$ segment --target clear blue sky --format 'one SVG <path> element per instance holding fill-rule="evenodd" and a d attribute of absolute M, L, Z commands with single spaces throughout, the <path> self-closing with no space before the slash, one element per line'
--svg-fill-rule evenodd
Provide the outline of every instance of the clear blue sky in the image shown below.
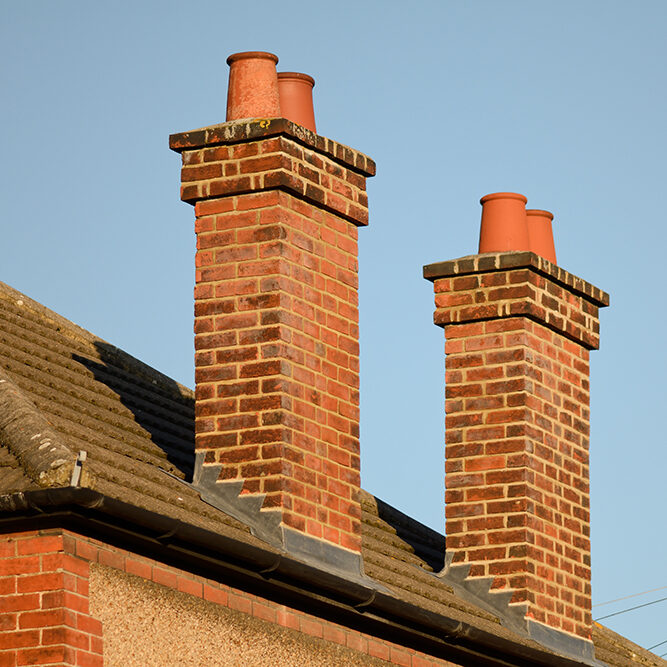
<path fill-rule="evenodd" d="M 592 518 L 594 603 L 667 584 L 665 523 L 667 448 L 664 424 L 667 370 L 664 253 L 667 235 L 662 213 L 667 149 L 665 81 L 667 2 L 441 0 L 413 5 L 397 1 L 275 2 L 136 1 L 3 1 L 0 33 L 2 150 L 1 183 L 2 231 L 0 279 L 189 386 L 193 376 L 192 302 L 194 237 L 192 208 L 178 200 L 180 158 L 167 149 L 168 134 L 224 121 L 228 53 L 264 49 L 280 56 L 279 68 L 313 75 L 319 133 L 366 152 L 378 162 L 378 175 L 369 182 L 371 224 L 361 231 L 362 471 L 364 488 L 431 526 L 443 530 L 443 336 L 432 323 L 432 286 L 421 278 L 421 265 L 476 252 L 481 195 L 506 189 L 526 194 L 531 207 L 552 210 L 559 265 L 611 293 L 613 306 L 602 312 L 602 349 L 592 355 Z M 645 646 L 667 639 L 667 602 L 608 620 L 608 625 Z M 666 595 L 664 591 L 595 610 L 594 616 Z"/>

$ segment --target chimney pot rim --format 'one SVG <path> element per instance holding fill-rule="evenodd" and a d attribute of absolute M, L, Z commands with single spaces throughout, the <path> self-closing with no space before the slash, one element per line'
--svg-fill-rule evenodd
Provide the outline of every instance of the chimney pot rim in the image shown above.
<path fill-rule="evenodd" d="M 293 79 L 295 80 L 304 81 L 308 83 L 314 88 L 315 82 L 314 78 L 309 75 L 304 73 L 294 72 L 278 72 L 278 80 L 289 80 Z"/>
<path fill-rule="evenodd" d="M 491 193 L 484 196 L 479 200 L 482 205 L 488 201 L 499 199 L 516 199 L 522 201 L 524 204 L 528 202 L 527 197 L 521 194 L 512 192 L 494 192 L 496 193 Z"/>
<path fill-rule="evenodd" d="M 248 51 L 246 52 L 240 52 L 232 54 L 226 60 L 227 64 L 230 65 L 234 62 L 246 59 L 264 59 L 271 60 L 277 64 L 279 60 L 278 56 L 269 52 L 257 51 Z"/>
<path fill-rule="evenodd" d="M 541 216 L 547 217 L 551 220 L 555 219 L 554 218 L 554 214 L 549 211 L 540 209 L 526 209 L 526 215 Z"/>

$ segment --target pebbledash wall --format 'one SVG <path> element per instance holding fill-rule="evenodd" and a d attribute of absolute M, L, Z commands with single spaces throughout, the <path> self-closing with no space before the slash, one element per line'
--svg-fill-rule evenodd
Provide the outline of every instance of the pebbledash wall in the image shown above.
<path fill-rule="evenodd" d="M 216 582 L 69 531 L 57 529 L 3 535 L 0 549 L 0 667 L 48 664 L 67 664 L 87 667 L 141 665 L 171 665 L 176 654 L 180 665 L 219 664 L 222 656 L 227 664 L 245 664 L 268 667 L 278 664 L 323 667 L 393 664 L 409 667 L 447 666 L 454 663 L 436 659 L 235 588 L 232 581 Z"/>

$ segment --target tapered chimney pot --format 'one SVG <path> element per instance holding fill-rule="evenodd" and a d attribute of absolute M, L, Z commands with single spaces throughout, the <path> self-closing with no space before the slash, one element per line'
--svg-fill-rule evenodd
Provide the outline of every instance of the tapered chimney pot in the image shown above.
<path fill-rule="evenodd" d="M 546 259 L 554 264 L 557 263 L 555 247 L 552 226 L 553 214 L 549 211 L 537 209 L 526 209 L 527 222 L 530 250 Z"/>
<path fill-rule="evenodd" d="M 281 117 L 276 66 L 278 59 L 276 55 L 266 52 L 254 51 L 232 54 L 227 59 L 227 63 L 230 67 L 226 117 L 227 121 L 249 118 L 266 118 Z"/>
<path fill-rule="evenodd" d="M 525 208 L 527 201 L 525 196 L 517 193 L 505 192 L 500 192 L 487 195 L 481 198 L 482 212 L 480 231 L 479 253 L 515 251 L 524 251 L 529 250 L 529 242 Z"/>
<path fill-rule="evenodd" d="M 306 74 L 294 72 L 279 72 L 278 77 L 278 84 L 280 99 L 281 112 L 284 117 L 316 133 L 312 91 L 315 83 L 313 78 Z"/>

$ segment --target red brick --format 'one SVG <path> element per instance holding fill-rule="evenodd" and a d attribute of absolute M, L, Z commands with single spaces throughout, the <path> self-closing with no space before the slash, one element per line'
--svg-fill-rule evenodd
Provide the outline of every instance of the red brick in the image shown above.
<path fill-rule="evenodd" d="M 64 646 L 50 646 L 48 647 L 35 648 L 18 651 L 17 658 L 17 665 L 36 665 L 60 663 L 71 664 L 75 658 L 75 651 Z"/>
<path fill-rule="evenodd" d="M 17 591 L 20 593 L 27 593 L 31 592 L 56 590 L 64 587 L 64 575 L 61 573 L 47 573 L 43 574 L 37 574 L 21 577 L 17 581 Z"/>
<path fill-rule="evenodd" d="M 76 656 L 76 663 L 77 667 L 103 667 L 104 663 L 104 659 L 101 655 L 97 655 L 83 651 L 77 651 Z"/>
<path fill-rule="evenodd" d="M 41 607 L 47 609 L 63 606 L 73 611 L 87 614 L 89 611 L 88 601 L 86 597 L 69 592 L 69 591 L 60 590 L 58 591 L 47 592 L 42 594 Z"/>
<path fill-rule="evenodd" d="M 63 547 L 63 537 L 59 535 L 54 536 L 41 536 L 17 541 L 16 545 L 18 555 L 35 554 L 62 551 Z"/>
<path fill-rule="evenodd" d="M 20 648 L 30 646 L 34 646 L 40 644 L 40 631 L 36 630 L 22 630 L 24 631 L 4 632 L 0 633 L 0 650 Z"/>
<path fill-rule="evenodd" d="M 304 633 L 312 636 L 319 637 L 323 637 L 323 625 L 321 621 L 313 619 L 302 617 L 300 623 L 300 630 Z"/>
<path fill-rule="evenodd" d="M 465 470 L 470 472 L 491 470 L 504 469 L 506 460 L 504 456 L 482 456 L 480 457 L 468 458 L 465 462 Z"/>
<path fill-rule="evenodd" d="M 103 626 L 100 621 L 90 616 L 83 614 L 76 614 L 76 629 L 85 633 L 102 637 Z"/>
<path fill-rule="evenodd" d="M 17 661 L 16 651 L 2 651 L 0 654 L 0 667 L 15 667 L 17 664 L 16 659 Z"/>
<path fill-rule="evenodd" d="M 228 596 L 228 604 L 229 608 L 249 614 L 252 613 L 252 601 L 248 598 L 244 596 L 234 593 L 230 593 Z M 205 590 L 205 597 L 206 595 L 206 588 Z"/>
<path fill-rule="evenodd" d="M 0 613 L 0 632 L 15 630 L 17 626 L 17 615 L 12 613 Z"/>
<path fill-rule="evenodd" d="M 42 611 L 27 611 L 20 614 L 19 619 L 19 626 L 21 629 L 38 628 L 65 624 L 66 619 L 65 610 L 61 608 Z"/>
<path fill-rule="evenodd" d="M 389 661 L 390 657 L 390 646 L 384 642 L 368 639 L 368 652 L 370 656 L 381 659 L 382 660 Z"/>
<path fill-rule="evenodd" d="M 325 622 L 326 623 L 322 623 L 322 638 L 328 641 L 341 645 L 346 645 L 346 633 L 342 628 Z"/>
<path fill-rule="evenodd" d="M 202 583 L 191 579 L 186 577 L 178 577 L 177 587 L 179 591 L 183 592 L 199 597 L 203 597 L 203 587 Z"/>
<path fill-rule="evenodd" d="M 0 541 L 0 558 L 12 557 L 16 555 L 16 540 L 6 540 Z"/>
<path fill-rule="evenodd" d="M 177 588 L 178 576 L 174 572 L 157 567 L 153 567 L 152 574 L 152 580 L 156 583 L 166 586 L 170 588 Z"/>
<path fill-rule="evenodd" d="M 390 650 L 390 659 L 391 663 L 405 667 L 410 667 L 411 663 L 411 654 L 405 650 L 396 646 L 392 646 Z"/>
<path fill-rule="evenodd" d="M 366 653 L 368 644 L 367 640 L 358 632 L 351 631 L 347 633 L 346 643 L 347 647 L 362 653 Z"/>
<path fill-rule="evenodd" d="M 0 576 L 17 575 L 21 575 L 39 572 L 41 568 L 40 563 L 40 556 L 28 556 L 24 557 L 19 557 L 0 559 Z"/>
<path fill-rule="evenodd" d="M 44 645 L 49 645 L 64 644 L 68 646 L 85 650 L 89 649 L 90 643 L 88 635 L 73 629 L 65 627 L 59 627 L 55 628 L 46 628 L 41 631 L 41 643 Z"/>
<path fill-rule="evenodd" d="M 22 594 L 6 596 L 2 597 L 2 611 L 5 612 L 20 611 L 38 609 L 40 605 L 40 599 L 39 594 L 34 593 L 32 594 Z"/>
<path fill-rule="evenodd" d="M 103 653 L 103 641 L 101 637 L 90 636 L 90 652 L 101 656 Z"/>
<path fill-rule="evenodd" d="M 100 564 L 122 570 L 125 570 L 125 558 L 123 554 L 118 552 L 112 551 L 108 549 L 100 549 L 98 559 Z"/>
<path fill-rule="evenodd" d="M 205 600 L 226 606 L 228 605 L 232 607 L 227 591 L 204 583 L 203 588 L 203 596 Z M 250 604 L 248 601 L 245 607 L 245 611 L 250 611 Z M 237 606 L 232 608 L 238 608 Z"/>
<path fill-rule="evenodd" d="M 87 560 L 91 562 L 97 562 L 98 559 L 99 549 L 96 545 L 92 544 L 81 539 L 76 540 L 76 555 L 83 559 Z"/>
<path fill-rule="evenodd" d="M 125 561 L 125 570 L 127 573 L 136 575 L 146 579 L 151 579 L 152 568 L 150 564 L 146 562 L 127 557 Z"/>

